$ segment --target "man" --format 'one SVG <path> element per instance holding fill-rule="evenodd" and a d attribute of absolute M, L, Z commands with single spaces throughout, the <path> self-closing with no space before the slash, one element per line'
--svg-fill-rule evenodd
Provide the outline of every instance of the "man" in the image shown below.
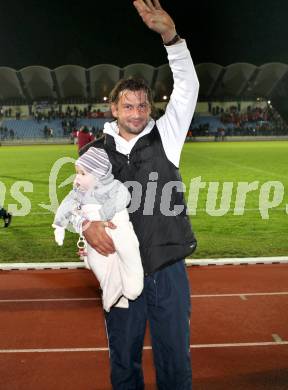
<path fill-rule="evenodd" d="M 0 219 L 1 217 L 4 221 L 4 227 L 7 228 L 10 224 L 12 219 L 12 215 L 6 211 L 3 207 L 0 206 Z"/>
<path fill-rule="evenodd" d="M 149 28 L 160 34 L 168 54 L 168 58 L 174 80 L 174 89 L 164 115 L 155 122 L 150 118 L 152 101 L 151 91 L 145 82 L 133 79 L 121 80 L 110 94 L 111 109 L 116 121 L 104 125 L 104 137 L 86 146 L 81 152 L 85 152 L 91 145 L 105 149 L 112 164 L 115 178 L 133 187 L 130 218 L 139 241 L 142 261 L 145 275 L 143 293 L 134 301 L 129 302 L 129 309 L 112 308 L 105 316 L 110 351 L 111 381 L 114 390 L 145 389 L 141 364 L 144 335 L 147 319 L 149 322 L 158 389 L 173 390 L 190 390 L 192 385 L 190 353 L 190 294 L 184 259 L 196 249 L 196 241 L 192 232 L 182 191 L 179 187 L 181 180 L 178 170 L 180 155 L 196 104 L 199 85 L 191 57 L 185 42 L 177 34 L 173 20 L 161 7 L 158 0 L 137 0 L 133 3 L 144 22 Z M 104 256 L 114 252 L 113 243 L 106 231 L 102 221 L 83 224 L 84 235 L 91 246 Z M 134 194 L 137 198 L 143 194 L 132 213 Z"/>

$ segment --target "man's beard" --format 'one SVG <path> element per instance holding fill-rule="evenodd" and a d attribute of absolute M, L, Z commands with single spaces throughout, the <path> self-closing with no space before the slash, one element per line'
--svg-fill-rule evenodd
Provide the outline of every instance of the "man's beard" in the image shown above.
<path fill-rule="evenodd" d="M 143 125 L 139 128 L 132 128 L 129 126 L 118 122 L 118 126 L 120 129 L 120 127 L 127 132 L 127 133 L 136 135 L 141 133 L 144 130 L 148 123 L 148 119 L 147 122 L 143 123 Z"/>

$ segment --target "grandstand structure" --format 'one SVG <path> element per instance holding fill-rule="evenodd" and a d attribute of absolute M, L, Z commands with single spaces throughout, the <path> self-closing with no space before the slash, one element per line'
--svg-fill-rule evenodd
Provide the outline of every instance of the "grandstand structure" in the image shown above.
<path fill-rule="evenodd" d="M 164 109 L 173 88 L 173 81 L 171 72 L 167 63 L 158 67 L 140 63 L 129 65 L 123 68 L 109 64 L 100 64 L 87 69 L 77 65 L 64 65 L 52 70 L 42 66 L 31 66 L 18 70 L 6 67 L 0 67 L 0 84 L 1 128 L 6 129 L 0 132 L 0 138 L 9 137 L 11 128 L 16 138 L 43 136 L 43 129 L 46 125 L 53 129 L 53 136 L 58 137 L 63 136 L 63 125 L 61 121 L 67 112 L 67 107 L 72 105 L 80 111 L 89 105 L 89 115 L 81 115 L 77 121 L 77 127 L 85 125 L 92 128 L 99 128 L 103 125 L 104 119 L 90 114 L 98 110 L 105 113 L 106 121 L 109 116 L 109 107 L 107 103 L 107 98 L 112 88 L 119 79 L 134 76 L 144 78 L 153 90 L 156 106 L 160 109 Z M 243 114 L 256 109 L 262 114 L 259 118 L 261 126 L 274 119 L 275 108 L 281 117 L 281 131 L 287 131 L 285 119 L 288 119 L 288 65 L 281 63 L 268 63 L 258 67 L 248 63 L 237 63 L 224 67 L 214 63 L 203 63 L 195 66 L 200 83 L 199 100 L 191 130 L 200 129 L 208 123 L 208 131 L 215 132 L 222 128 L 228 131 L 239 126 L 239 114 L 238 120 L 227 120 L 227 116 L 223 119 L 223 114 L 232 112 L 235 119 L 235 113 Z M 35 120 L 35 113 L 38 109 L 43 115 L 40 122 Z M 52 111 L 57 114 L 46 120 L 46 113 Z M 269 110 L 270 115 L 267 121 L 267 114 Z M 250 125 L 248 117 L 246 126 Z M 255 128 L 255 122 L 251 126 Z"/>

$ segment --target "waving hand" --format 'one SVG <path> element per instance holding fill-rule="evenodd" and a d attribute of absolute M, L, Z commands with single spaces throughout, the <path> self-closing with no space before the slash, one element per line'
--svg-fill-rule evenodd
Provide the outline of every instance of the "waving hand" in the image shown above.
<path fill-rule="evenodd" d="M 144 23 L 152 30 L 160 34 L 164 42 L 165 43 L 169 41 L 176 35 L 176 31 L 174 21 L 170 16 L 161 6 L 159 0 L 135 0 L 133 3 Z"/>

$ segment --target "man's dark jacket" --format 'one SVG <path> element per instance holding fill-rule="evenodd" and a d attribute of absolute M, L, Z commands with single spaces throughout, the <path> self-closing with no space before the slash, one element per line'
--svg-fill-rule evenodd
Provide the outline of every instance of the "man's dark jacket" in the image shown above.
<path fill-rule="evenodd" d="M 182 182 L 178 169 L 167 159 L 158 129 L 155 125 L 151 132 L 138 140 L 132 149 L 129 155 L 124 155 L 116 150 L 114 138 L 110 135 L 106 134 L 101 138 L 92 142 L 80 150 L 81 155 L 91 147 L 104 148 L 112 165 L 112 172 L 115 178 L 124 183 L 134 181 L 141 183 L 134 186 L 134 190 L 130 187 L 132 198 L 131 209 L 134 201 L 140 200 L 139 186 L 142 190 L 142 195 L 139 206 L 136 211 L 131 210 L 130 218 L 139 241 L 141 257 L 145 275 L 149 274 L 190 255 L 196 248 L 197 243 L 191 228 L 183 193 L 179 188 Z M 165 185 L 171 188 L 173 192 L 165 190 L 162 197 L 162 191 Z M 179 206 L 183 209 L 180 213 L 176 211 Z"/>

